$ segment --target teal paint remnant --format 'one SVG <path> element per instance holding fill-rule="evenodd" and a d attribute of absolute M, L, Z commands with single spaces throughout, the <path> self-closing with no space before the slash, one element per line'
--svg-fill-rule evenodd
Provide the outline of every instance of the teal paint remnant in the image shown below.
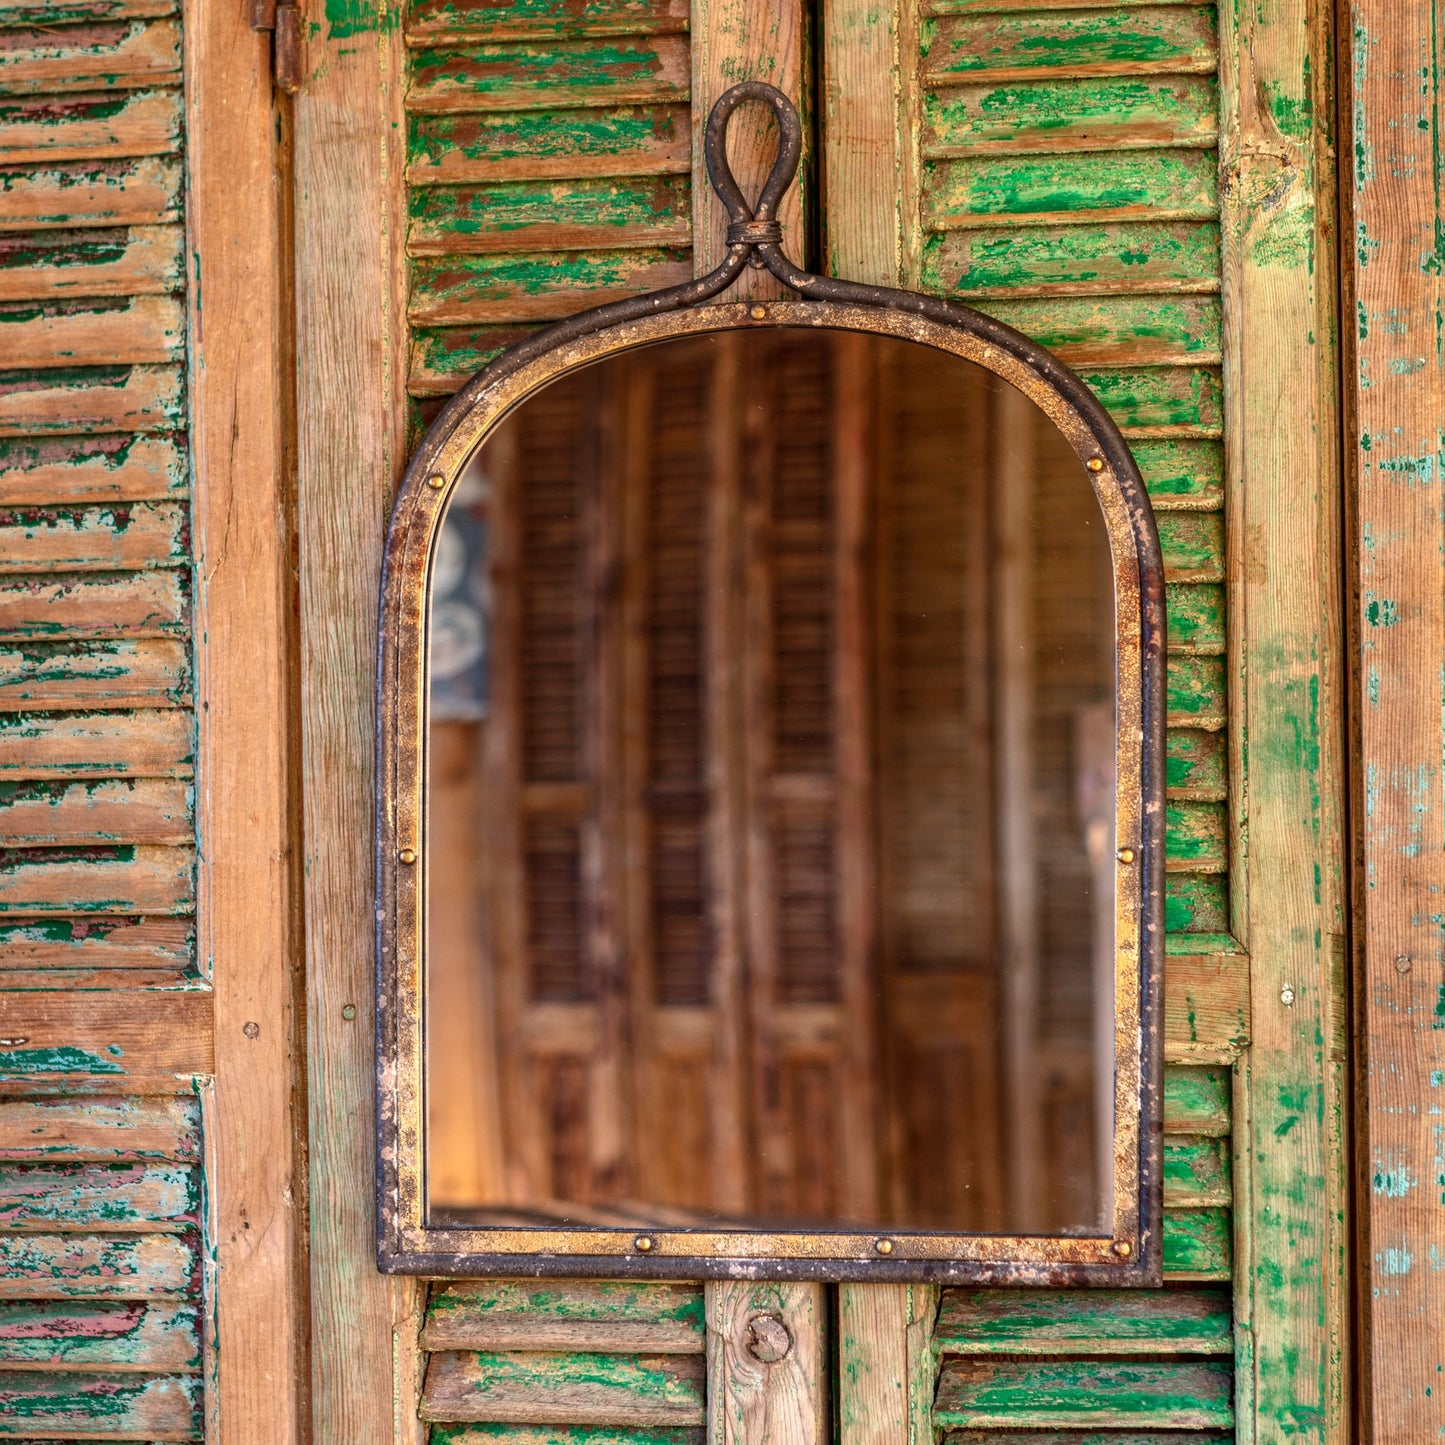
<path fill-rule="evenodd" d="M 1414 1257 L 1403 1243 L 1399 1249 L 1388 1247 L 1380 1251 L 1376 1256 L 1381 1275 L 1385 1277 L 1399 1277 L 1409 1274 L 1414 1265 Z"/>
<path fill-rule="evenodd" d="M 16 1048 L 0 1051 L 0 1076 L 7 1075 L 22 1076 L 40 1074 L 117 1075 L 125 1073 L 123 1066 L 97 1053 L 70 1046 L 62 1046 L 51 1048 Z M 121 1051 L 112 1046 L 111 1052 L 118 1055 Z"/>
<path fill-rule="evenodd" d="M 1398 606 L 1394 601 L 1387 599 L 1371 600 L 1365 607 L 1365 617 L 1368 624 L 1373 627 L 1387 627 L 1395 625 L 1399 620 Z"/>

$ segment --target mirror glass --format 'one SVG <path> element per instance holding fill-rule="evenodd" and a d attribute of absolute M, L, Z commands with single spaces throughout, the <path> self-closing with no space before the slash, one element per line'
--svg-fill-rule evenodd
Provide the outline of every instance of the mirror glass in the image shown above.
<path fill-rule="evenodd" d="M 1037 405 L 975 363 L 902 339 L 809 327 L 770 327 L 677 338 L 595 362 L 536 391 L 487 435 L 452 494 L 433 560 L 430 600 L 425 1020 L 428 1215 L 431 1224 L 1108 1234 L 1112 1207 L 1114 1052 L 1115 603 L 1108 535 L 1086 468 Z"/>

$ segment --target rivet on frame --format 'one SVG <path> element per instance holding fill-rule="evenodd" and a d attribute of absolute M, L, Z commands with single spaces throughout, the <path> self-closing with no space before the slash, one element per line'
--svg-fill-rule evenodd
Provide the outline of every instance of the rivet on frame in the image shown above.
<path fill-rule="evenodd" d="M 750 316 L 755 320 L 763 320 L 766 316 L 766 308 L 760 305 L 753 305 L 750 310 Z"/>
<path fill-rule="evenodd" d="M 434 473 L 428 476 L 427 481 L 428 486 L 436 490 L 442 489 L 446 485 L 446 480 L 445 476 L 439 473 Z"/>
<path fill-rule="evenodd" d="M 398 856 L 400 862 L 404 865 L 410 866 L 416 863 L 417 857 L 415 850 L 408 848 L 404 848 L 399 851 Z"/>
<path fill-rule="evenodd" d="M 886 1256 L 891 1255 L 894 1249 L 894 1242 L 888 1238 L 879 1238 L 874 1241 L 874 1247 L 876 1252 L 880 1255 Z"/>
<path fill-rule="evenodd" d="M 1132 1247 L 1129 1241 L 1125 1240 L 1119 1240 L 1114 1242 L 1112 1247 L 1115 1254 L 1122 1258 L 1127 1258 L 1131 1256 L 1132 1252 Z"/>
<path fill-rule="evenodd" d="M 1119 848 L 1116 856 L 1119 862 L 1126 865 L 1131 864 L 1136 860 L 1136 853 L 1134 849 L 1130 847 Z"/>
<path fill-rule="evenodd" d="M 655 1246 L 655 1241 L 651 1236 L 643 1234 L 636 1237 L 634 1241 L 634 1246 L 637 1251 L 644 1254 L 652 1252 Z"/>
<path fill-rule="evenodd" d="M 1086 463 L 1087 469 L 1094 473 L 1098 473 L 1104 471 L 1105 463 L 1103 458 L 1096 455 L 1089 458 Z"/>

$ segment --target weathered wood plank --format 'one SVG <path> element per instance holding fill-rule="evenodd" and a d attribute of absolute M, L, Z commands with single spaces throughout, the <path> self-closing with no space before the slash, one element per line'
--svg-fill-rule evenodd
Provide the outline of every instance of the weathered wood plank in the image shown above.
<path fill-rule="evenodd" d="M 1017 1361 L 950 1357 L 944 1362 L 934 1416 L 941 1427 L 1205 1428 L 1233 1424 L 1233 1363 L 1225 1361 Z"/>
<path fill-rule="evenodd" d="M 0 302 L 37 298 L 123 296 L 165 293 L 179 289 L 182 278 L 182 230 L 174 225 L 114 229 L 0 233 Z"/>
<path fill-rule="evenodd" d="M 1226 879 L 1215 873 L 1208 874 L 1177 872 L 1167 874 L 1165 886 L 1165 926 L 1171 934 L 1197 933 L 1218 934 L 1226 932 L 1229 924 L 1228 892 Z"/>
<path fill-rule="evenodd" d="M 201 1157 L 200 1116 L 196 1100 L 183 1096 L 152 1098 L 97 1098 L 78 1101 L 64 1098 L 0 1099 L 0 1160 L 15 1162 L 173 1162 L 198 1165 Z"/>
<path fill-rule="evenodd" d="M 0 1229 L 51 1232 L 95 1231 L 140 1233 L 175 1232 L 199 1225 L 200 1171 L 183 1165 L 139 1163 L 0 1163 Z"/>
<path fill-rule="evenodd" d="M 688 28 L 689 8 L 685 0 L 417 0 L 408 6 L 404 29 L 409 45 L 431 45 L 456 41 L 537 38 L 569 38 L 581 35 L 680 33 Z"/>
<path fill-rule="evenodd" d="M 914 1445 L 933 1438 L 932 1415 L 938 1360 L 935 1329 L 939 1300 L 938 1288 L 926 1284 L 841 1284 L 838 1291 L 835 1402 L 837 1438 L 853 1445 Z"/>
<path fill-rule="evenodd" d="M 194 850 L 189 847 L 160 847 L 145 845 L 98 845 L 80 848 L 0 849 L 0 913 L 41 915 L 104 913 L 180 914 L 190 912 L 194 904 Z"/>
<path fill-rule="evenodd" d="M 1211 292 L 1218 290 L 1219 230 L 1214 221 L 1172 222 L 1137 221 L 1103 225 L 1001 226 L 946 231 L 928 236 L 924 241 L 919 284 L 934 292 L 966 298 L 997 297 L 1001 295 L 1152 294 L 1182 291 Z"/>
<path fill-rule="evenodd" d="M 126 431 L 172 431 L 184 425 L 183 380 L 179 366 L 124 366 L 0 373 L 0 437 Z"/>
<path fill-rule="evenodd" d="M 98 91 L 150 86 L 179 78 L 181 37 L 179 21 L 134 19 L 85 23 L 59 27 L 44 26 L 9 32 L 0 54 L 0 94 L 17 95 L 72 91 Z"/>
<path fill-rule="evenodd" d="M 1214 295 L 1127 296 L 978 300 L 977 308 L 1034 338 L 1072 366 L 1216 364 L 1221 360 L 1221 302 Z"/>
<path fill-rule="evenodd" d="M 1222 872 L 1228 868 L 1229 836 L 1227 812 L 1221 803 L 1181 802 L 1170 803 L 1166 809 L 1166 860 L 1168 869 L 1202 872 Z"/>
<path fill-rule="evenodd" d="M 1218 209 L 1216 162 L 1211 152 L 1190 149 L 1161 149 L 1056 155 L 1044 166 L 1026 156 L 975 156 L 959 159 L 926 161 L 923 166 L 924 216 L 926 227 L 939 231 L 976 225 L 996 226 L 1009 217 L 1037 224 L 1064 220 L 1216 220 Z"/>
<path fill-rule="evenodd" d="M 1169 1063 L 1220 1064 L 1239 1058 L 1250 1038 L 1250 973 L 1248 957 L 1240 952 L 1174 952 L 1171 947 L 1165 970 L 1165 1055 Z M 1177 940 L 1180 947 L 1191 947 L 1189 933 L 1181 933 Z"/>
<path fill-rule="evenodd" d="M 17 1371 L 0 1373 L 0 1437 L 58 1438 L 63 1431 L 66 1436 L 177 1441 L 201 1439 L 202 1388 L 199 1379 L 185 1375 L 163 1375 L 148 1377 Z"/>
<path fill-rule="evenodd" d="M 606 1445 L 704 1445 L 705 1433 L 701 1428 L 653 1428 L 613 1426 L 600 1431 L 594 1426 L 481 1423 L 436 1423 L 430 1427 L 429 1445 L 600 1445 L 599 1436 L 605 1436 Z"/>
<path fill-rule="evenodd" d="M 186 706 L 191 696 L 189 648 L 185 643 L 162 639 L 79 640 L 59 642 L 48 641 L 0 646 L 0 706 L 13 711 L 39 710 L 162 707 Z"/>
<path fill-rule="evenodd" d="M 505 254 L 490 256 L 422 257 L 413 262 L 408 317 L 413 323 L 450 325 L 486 322 L 519 322 L 554 319 L 587 307 L 691 280 L 691 251 L 643 249 L 611 252 Z"/>
<path fill-rule="evenodd" d="M 564 181 L 525 180 L 470 187 L 429 187 L 413 192 L 407 246 L 412 255 L 458 254 L 672 246 L 690 245 L 690 179 L 679 174 L 650 177 Z"/>
<path fill-rule="evenodd" d="M 703 1360 L 693 1355 L 620 1356 L 579 1353 L 517 1352 L 463 1353 L 443 1352 L 430 1356 L 420 1414 L 424 1420 L 591 1424 L 596 1426 L 697 1425 L 703 1421 Z"/>
<path fill-rule="evenodd" d="M 922 154 L 930 160 L 980 153 L 1034 153 L 1171 146 L 1212 146 L 1217 138 L 1218 90 L 1213 76 L 1170 76 L 1166 78 L 1116 78 L 953 86 L 928 91 L 923 98 Z"/>
<path fill-rule="evenodd" d="M 123 1372 L 197 1373 L 201 1365 L 200 1314 L 194 1306 L 158 1302 L 78 1303 L 21 1301 L 0 1304 L 0 1365 L 10 1370 L 20 1365 L 51 1370 L 100 1369 Z"/>
<path fill-rule="evenodd" d="M 1190 1431 L 1109 1431 L 1105 1433 L 1047 1430 L 1022 1432 L 966 1429 L 948 1431 L 943 1437 L 944 1445 L 1235 1445 L 1236 1437 L 1232 1430 L 1227 1433 Z"/>
<path fill-rule="evenodd" d="M 1219 512 L 1184 511 L 1161 514 L 1157 519 L 1167 578 L 1170 582 L 1221 583 L 1225 574 L 1225 546 L 1223 517 Z"/>
<path fill-rule="evenodd" d="M 1218 729 L 1225 726 L 1227 719 L 1225 668 L 1223 660 L 1217 657 L 1180 654 L 1169 658 L 1167 669 L 1166 701 L 1170 726 L 1190 726 L 1203 729 Z"/>
<path fill-rule="evenodd" d="M 1191 1354 L 1232 1355 L 1233 1348 L 1230 1292 L 1217 1289 L 1025 1291 L 948 1289 L 944 1290 L 935 1338 L 939 1349 L 946 1355 L 1107 1355 Z"/>
<path fill-rule="evenodd" d="M 1189 798 L 1207 801 L 1224 801 L 1227 796 L 1227 774 L 1226 741 L 1222 732 L 1172 726 L 1166 736 L 1166 776 L 1168 792 L 1171 798 Z"/>
<path fill-rule="evenodd" d="M 1168 646 L 1178 652 L 1219 655 L 1226 651 L 1227 635 L 1225 590 L 1220 584 L 1170 583 L 1166 589 L 1166 611 Z"/>
<path fill-rule="evenodd" d="M 183 710 L 162 710 L 136 714 L 18 714 L 0 718 L 0 780 L 104 777 L 191 777 L 194 760 L 194 719 Z"/>
<path fill-rule="evenodd" d="M 12 573 L 104 571 L 184 566 L 189 559 L 186 507 L 173 503 L 140 503 L 66 508 L 0 508 L 0 553 L 5 559 L 5 571 Z"/>
<path fill-rule="evenodd" d="M 691 144 L 689 111 L 685 105 L 654 105 L 645 107 L 617 107 L 465 114 L 416 115 L 409 119 L 407 181 L 410 187 L 515 180 L 576 179 L 689 173 Z"/>
<path fill-rule="evenodd" d="M 72 367 L 161 364 L 176 360 L 184 353 L 184 321 L 180 301 L 170 296 L 115 296 L 83 300 L 31 301 L 0 305 L 0 333 L 7 365 L 22 368 Z"/>
<path fill-rule="evenodd" d="M 1138 370 L 1121 367 L 1107 370 L 1081 369 L 1080 374 L 1128 436 L 1133 445 L 1139 437 L 1151 439 L 1191 436 L 1218 437 L 1223 430 L 1223 392 L 1221 374 L 1213 368 L 1165 367 Z"/>
<path fill-rule="evenodd" d="M 414 397 L 451 395 L 484 364 L 536 328 L 532 326 L 499 325 L 434 329 L 418 328 L 411 333 L 412 344 L 407 376 L 407 387 Z"/>
<path fill-rule="evenodd" d="M 144 157 L 135 159 L 93 160 L 0 166 L 0 232 L 59 226 L 135 226 L 174 222 L 179 218 L 181 166 L 175 157 Z"/>
<path fill-rule="evenodd" d="M 31 99 L 10 99 L 0 103 L 0 165 L 16 165 L 24 162 L 77 160 L 89 162 L 127 157 L 169 154 L 179 149 L 181 98 L 178 89 L 141 90 L 117 95 L 44 96 Z"/>
<path fill-rule="evenodd" d="M 80 843 L 139 843 L 177 845 L 190 842 L 194 835 L 191 790 L 184 782 L 169 780 L 149 779 L 88 782 L 0 782 L 0 842 L 7 846 L 50 846 Z"/>
<path fill-rule="evenodd" d="M 945 16 L 924 20 L 919 35 L 924 84 L 931 86 L 964 79 L 1019 80 L 1046 75 L 1075 77 L 1160 74 L 1213 74 L 1218 64 L 1218 38 L 1214 6 L 1161 5 L 1132 8 L 1097 7 L 1070 11 L 1019 10 L 1009 13 Z"/>
<path fill-rule="evenodd" d="M 1212 511 L 1223 507 L 1223 448 L 1216 441 L 1170 440 L 1136 440 L 1131 443 L 1131 450 L 1143 476 L 1156 513 L 1171 511 Z"/>
<path fill-rule="evenodd" d="M 1230 1074 L 1226 1068 L 1168 1065 L 1165 1070 L 1164 1093 L 1164 1129 L 1167 1134 L 1181 1133 L 1223 1138 L 1230 1133 L 1232 1111 Z"/>
<path fill-rule="evenodd" d="M 0 1299 L 57 1300 L 94 1298 L 100 1300 L 183 1299 L 199 1287 L 200 1260 L 196 1236 L 171 1235 L 9 1235 L 0 1235 Z"/>
<path fill-rule="evenodd" d="M 8 1081 L 23 1081 L 28 1088 L 49 1082 L 98 1082 L 114 1093 L 131 1080 L 152 1081 L 168 1075 L 178 1087 L 182 1078 L 213 1073 L 212 1004 L 210 993 L 194 988 L 168 991 L 121 993 L 96 992 L 59 997 L 51 993 L 12 993 L 6 998 L 4 1043 L 0 1043 L 0 1075 Z"/>
<path fill-rule="evenodd" d="M 1232 1276 L 1232 1222 L 1229 1210 L 1220 1208 L 1166 1210 L 1163 1217 L 1163 1266 L 1166 1276 L 1178 1280 L 1196 1280 L 1229 1281 Z"/>
<path fill-rule="evenodd" d="M 156 18 L 174 14 L 178 7 L 176 0 L 0 0 L 0 26 L 9 27 L 74 24 L 140 17 Z"/>
<path fill-rule="evenodd" d="M 1222 1139 L 1196 1136 L 1170 1135 L 1163 1142 L 1164 1197 L 1166 1208 L 1190 1208 L 1229 1205 L 1232 1201 L 1231 1172 L 1227 1144 Z"/>
<path fill-rule="evenodd" d="M 64 636 L 75 639 L 109 636 L 142 637 L 185 636 L 189 622 L 189 576 L 174 568 L 133 573 L 45 574 L 0 579 L 0 638 L 37 641 Z"/>
<path fill-rule="evenodd" d="M 420 113 L 596 106 L 600 104 L 669 104 L 687 101 L 690 85 L 689 46 L 684 38 L 669 36 L 629 36 L 612 39 L 512 45 L 472 44 L 456 49 L 426 49 L 413 52 L 407 109 Z"/>
<path fill-rule="evenodd" d="M 101 502 L 129 502 L 173 498 L 186 493 L 190 461 L 176 437 L 121 433 L 115 435 L 0 438 L 0 506 L 83 504 Z"/>
<path fill-rule="evenodd" d="M 434 1287 L 429 1298 L 421 1348 L 431 1351 L 451 1350 L 490 1351 L 534 1350 L 613 1354 L 701 1353 L 704 1346 L 704 1297 L 699 1285 L 564 1281 L 526 1284 L 500 1281 L 447 1283 Z"/>

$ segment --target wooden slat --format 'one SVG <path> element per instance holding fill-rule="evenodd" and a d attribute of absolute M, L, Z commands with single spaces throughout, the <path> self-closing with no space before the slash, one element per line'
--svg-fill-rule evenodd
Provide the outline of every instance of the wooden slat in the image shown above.
<path fill-rule="evenodd" d="M 175 1232 L 197 1225 L 200 1202 L 199 1171 L 185 1166 L 132 1163 L 34 1164 L 0 1164 L 0 1229 L 45 1232 Z"/>
<path fill-rule="evenodd" d="M 1211 730 L 1223 727 L 1227 720 L 1225 669 L 1221 658 L 1182 654 L 1169 659 L 1167 670 L 1166 701 L 1170 726 L 1189 726 Z"/>
<path fill-rule="evenodd" d="M 1166 779 L 1170 797 L 1189 798 L 1210 801 L 1223 801 L 1227 795 L 1227 764 L 1225 754 L 1226 741 L 1222 733 L 1183 727 L 1171 726 L 1166 738 Z"/>
<path fill-rule="evenodd" d="M 981 301 L 978 308 L 1025 333 L 1073 366 L 1130 365 L 1217 364 L 1221 356 L 1221 302 L 1214 296 L 1141 297 L 1140 296 L 1033 298 L 1010 301 Z"/>
<path fill-rule="evenodd" d="M 176 221 L 179 217 L 181 168 L 177 158 L 148 156 L 135 159 L 87 159 L 73 162 L 47 161 L 33 165 L 0 165 L 0 232 L 47 227 L 145 225 Z"/>
<path fill-rule="evenodd" d="M 189 621 L 188 574 L 172 569 L 130 573 L 48 574 L 6 578 L 0 575 L 0 638 L 34 641 L 58 638 L 185 636 Z"/>
<path fill-rule="evenodd" d="M 1229 924 L 1228 892 L 1226 881 L 1216 873 L 1202 874 L 1195 872 L 1176 872 L 1167 874 L 1165 884 L 1165 924 L 1169 934 L 1219 934 L 1227 931 Z"/>
<path fill-rule="evenodd" d="M 177 0 L 0 0 L 0 28 L 83 23 L 139 17 L 155 18 L 174 14 L 178 7 Z"/>
<path fill-rule="evenodd" d="M 1220 1208 L 1166 1210 L 1163 1219 L 1163 1266 L 1166 1276 L 1176 1279 L 1229 1281 L 1232 1276 L 1232 1222 L 1229 1210 Z"/>
<path fill-rule="evenodd" d="M 1237 1059 L 1250 1040 L 1249 959 L 1243 953 L 1169 953 L 1166 964 L 1165 1007 L 1165 1053 L 1169 1062 L 1224 1063 Z M 1179 942 L 1187 947 L 1189 939 L 1184 935 Z"/>
<path fill-rule="evenodd" d="M 600 104 L 665 104 L 686 101 L 690 85 L 689 45 L 683 38 L 630 36 L 607 40 L 511 45 L 473 44 L 459 49 L 425 49 L 413 53 L 407 104 L 409 111 L 424 113 L 593 106 Z"/>
<path fill-rule="evenodd" d="M 1227 644 L 1225 591 L 1219 584 L 1171 584 L 1166 588 L 1168 646 L 1175 651 L 1205 654 L 1224 654 Z"/>
<path fill-rule="evenodd" d="M 179 366 L 120 366 L 0 373 L 0 436 L 128 431 L 173 431 L 183 424 L 183 380 Z"/>
<path fill-rule="evenodd" d="M 0 333 L 7 364 L 20 368 L 163 364 L 181 357 L 184 343 L 184 324 L 180 302 L 169 296 L 114 297 L 50 302 L 20 302 L 0 306 Z"/>
<path fill-rule="evenodd" d="M 83 640 L 0 646 L 0 706 L 13 711 L 184 706 L 190 701 L 189 646 L 172 640 L 145 639 L 141 640 Z"/>
<path fill-rule="evenodd" d="M 168 503 L 139 503 L 104 506 L 64 508 L 8 508 L 0 511 L 0 553 L 6 573 L 106 570 L 182 566 L 188 559 L 185 506 Z"/>
<path fill-rule="evenodd" d="M 199 1284 L 198 1239 L 179 1235 L 0 1235 L 0 1299 L 57 1300 L 82 1299 L 112 1300 L 183 1299 Z"/>
<path fill-rule="evenodd" d="M 119 97 L 112 95 L 49 96 L 0 102 L 0 166 L 39 161 L 81 160 L 91 162 L 128 157 L 167 154 L 178 150 L 180 138 L 181 96 L 178 89 L 139 90 Z"/>
<path fill-rule="evenodd" d="M 405 29 L 409 45 L 432 45 L 450 41 L 562 37 L 611 34 L 633 35 L 686 31 L 690 12 L 685 0 L 569 0 L 544 0 L 540 3 L 520 3 L 516 0 L 417 0 L 408 7 Z"/>
<path fill-rule="evenodd" d="M 430 1426 L 429 1445 L 498 1445 L 499 1437 L 503 1437 L 507 1445 L 597 1445 L 599 1432 L 595 1426 L 509 1424 L 501 1428 L 493 1424 L 440 1423 Z M 612 1426 L 605 1429 L 606 1445 L 705 1445 L 705 1431 L 701 1428 L 675 1427 L 671 1428 Z"/>
<path fill-rule="evenodd" d="M 699 1355 L 630 1356 L 540 1352 L 447 1353 L 430 1356 L 420 1414 L 425 1420 L 612 1425 L 699 1425 L 703 1419 L 703 1362 Z"/>
<path fill-rule="evenodd" d="M 6 1000 L 4 1026 L 6 1043 L 0 1045 L 0 1073 L 9 1081 L 27 1081 L 27 1087 L 52 1081 L 97 1082 L 116 1092 L 130 1081 L 145 1082 L 168 1076 L 174 1088 L 179 1076 L 209 1075 L 213 1072 L 212 1003 L 209 993 L 194 989 L 128 993 L 89 993 L 58 997 L 44 993 L 11 993 Z"/>
<path fill-rule="evenodd" d="M 688 108 L 683 105 L 646 106 L 414 116 L 409 120 L 407 180 L 410 186 L 501 181 L 685 174 L 690 170 L 691 133 Z"/>
<path fill-rule="evenodd" d="M 152 1098 L 101 1098 L 78 1101 L 57 1097 L 26 1099 L 0 1099 L 0 1161 L 135 1162 L 171 1161 L 192 1164 L 200 1163 L 200 1116 L 196 1100 L 183 1096 Z"/>
<path fill-rule="evenodd" d="M 1164 1140 L 1164 1196 L 1166 1208 L 1191 1208 L 1229 1205 L 1232 1201 L 1230 1162 L 1226 1142 L 1220 1139 L 1196 1136 L 1172 1135 Z"/>
<path fill-rule="evenodd" d="M 1212 146 L 1217 138 L 1218 92 L 1213 76 L 1186 77 L 1175 75 L 1160 79 L 1120 78 L 955 86 L 927 92 L 923 99 L 922 153 L 929 160 L 990 152 L 1043 154 L 1067 151 L 1170 146 Z"/>
<path fill-rule="evenodd" d="M 21 232 L 0 234 L 0 302 L 34 298 L 121 296 L 164 293 L 178 289 L 182 280 L 181 229 L 173 225 L 98 230 Z"/>
<path fill-rule="evenodd" d="M 1187 291 L 1212 292 L 1218 289 L 1219 237 L 1217 224 L 1211 221 L 1156 222 L 1143 220 L 1102 225 L 998 226 L 949 231 L 929 236 L 924 244 L 920 284 L 931 291 L 968 298 L 1007 295 L 1123 294 Z"/>
<path fill-rule="evenodd" d="M 1176 802 L 1166 808 L 1166 862 L 1170 869 L 1217 872 L 1226 871 L 1229 858 L 1228 819 L 1224 805 L 1215 803 Z"/>
<path fill-rule="evenodd" d="M 84 918 L 8 919 L 0 923 L 0 964 L 6 986 L 18 988 L 59 988 L 174 987 L 194 980 L 195 919 L 188 916 L 162 918 L 89 916 Z"/>
<path fill-rule="evenodd" d="M 0 720 L 0 780 L 99 777 L 190 777 L 194 767 L 194 720 L 182 710 L 163 710 L 127 715 L 101 714 L 23 714 Z"/>
<path fill-rule="evenodd" d="M 1104 1435 L 1066 1431 L 1026 1431 L 966 1430 L 949 1430 L 943 1438 L 945 1445 L 1235 1445 L 1235 1435 L 1232 1430 L 1226 1433 L 1190 1431 L 1111 1431 Z"/>
<path fill-rule="evenodd" d="M 140 1301 L 117 1303 L 19 1301 L 0 1305 L 0 1371 L 24 1367 L 61 1371 L 84 1369 L 131 1372 L 197 1373 L 201 1365 L 200 1314 L 194 1306 Z"/>
<path fill-rule="evenodd" d="M 181 35 L 178 21 L 138 19 L 12 31 L 6 37 L 6 45 L 0 49 L 0 94 L 17 95 L 140 88 L 179 78 Z"/>
<path fill-rule="evenodd" d="M 1234 1422 L 1232 1364 L 1222 1361 L 1046 1361 L 1032 1362 L 950 1358 L 943 1365 L 934 1419 L 942 1427 L 1193 1428 L 1227 1426 Z"/>
<path fill-rule="evenodd" d="M 1220 582 L 1224 580 L 1225 552 L 1223 518 L 1219 512 L 1185 511 L 1162 514 L 1157 518 L 1167 578 L 1172 582 Z"/>
<path fill-rule="evenodd" d="M 690 185 L 687 177 L 666 175 L 649 178 L 562 181 L 525 180 L 470 187 L 430 187 L 413 193 L 407 245 L 413 255 L 681 246 L 690 244 Z"/>
<path fill-rule="evenodd" d="M 1082 369 L 1080 374 L 1133 443 L 1139 438 L 1218 437 L 1223 428 L 1223 393 L 1221 376 L 1216 369 L 1173 367 L 1138 369 L 1120 367 L 1108 370 Z"/>
<path fill-rule="evenodd" d="M 407 377 L 407 388 L 414 397 L 451 395 L 481 367 L 507 347 L 522 339 L 536 326 L 499 325 L 467 328 L 417 329 L 412 332 L 412 347 Z"/>
<path fill-rule="evenodd" d="M 0 1422 L 0 1437 L 26 1436 L 54 1439 L 61 1436 L 89 1438 L 164 1441 L 200 1440 L 202 1391 L 200 1380 L 188 1375 L 122 1376 L 19 1371 L 0 1373 Z"/>
<path fill-rule="evenodd" d="M 0 851 L 0 914 L 134 913 L 178 914 L 191 911 L 194 900 L 194 851 L 188 847 L 157 847 L 145 845 L 110 845 L 81 848 L 7 849 Z"/>
<path fill-rule="evenodd" d="M 928 229 L 941 230 L 979 225 L 996 226 L 1008 216 L 1039 225 L 1060 220 L 1215 220 L 1218 209 L 1216 161 L 1210 152 L 1187 149 L 1158 149 L 1057 155 L 1044 166 L 1026 156 L 981 156 L 924 163 L 924 219 Z"/>
<path fill-rule="evenodd" d="M 1166 1066 L 1164 1089 L 1164 1129 L 1167 1134 L 1182 1133 L 1219 1137 L 1229 1134 L 1231 1118 L 1230 1076 L 1226 1069 L 1218 1067 L 1171 1066 Z"/>
<path fill-rule="evenodd" d="M 1194 1354 L 1231 1355 L 1233 1351 L 1231 1299 L 1228 1290 L 1084 1290 L 1022 1291 L 945 1289 L 934 1339 L 938 1348 L 946 1355 L 1105 1355 Z"/>
<path fill-rule="evenodd" d="M 189 458 L 175 437 L 124 433 L 116 435 L 0 438 L 0 506 L 80 504 L 156 500 L 185 493 L 189 475 Z"/>
<path fill-rule="evenodd" d="M 110 780 L 88 783 L 40 782 L 0 784 L 0 844 L 7 846 L 58 845 L 80 843 L 137 843 L 177 845 L 191 841 L 194 833 L 190 788 L 183 782 L 156 779 L 139 780 Z"/>
<path fill-rule="evenodd" d="M 532 1350 L 627 1354 L 702 1353 L 704 1342 L 703 1294 L 699 1286 L 556 1281 L 541 1285 L 500 1282 L 444 1284 L 432 1289 L 421 1346 L 428 1351 L 454 1350 L 495 1351 Z"/>

